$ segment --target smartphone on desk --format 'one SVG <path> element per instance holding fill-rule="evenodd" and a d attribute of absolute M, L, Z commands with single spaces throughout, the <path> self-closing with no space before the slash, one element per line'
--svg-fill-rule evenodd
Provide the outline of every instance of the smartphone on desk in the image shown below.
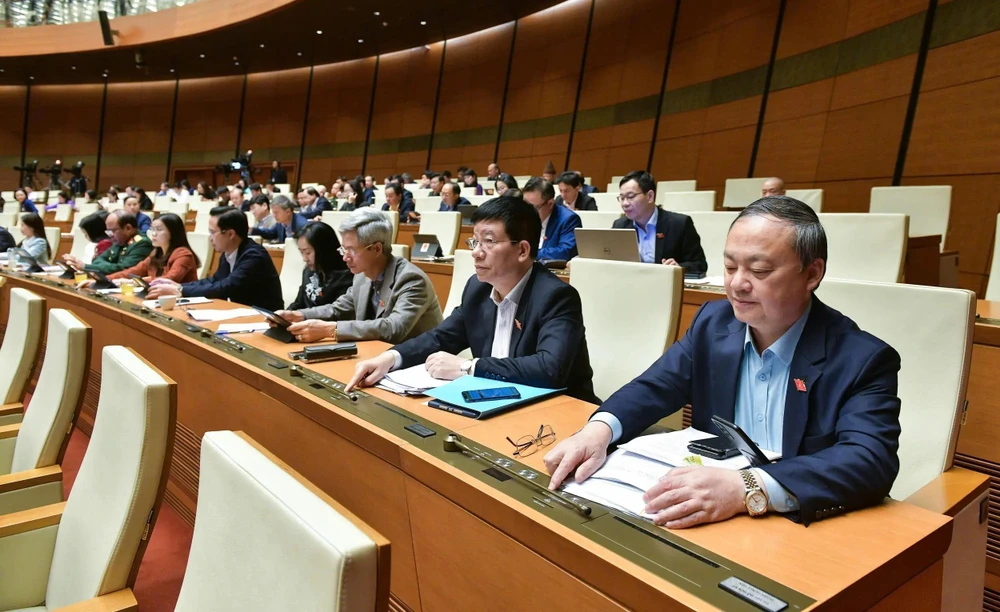
<path fill-rule="evenodd" d="M 494 388 L 463 391 L 462 394 L 464 400 L 469 403 L 512 399 L 521 399 L 520 392 L 514 387 L 502 387 L 500 388 Z"/>
<path fill-rule="evenodd" d="M 687 446 L 688 450 L 696 454 L 709 458 L 717 460 L 724 460 L 739 455 L 740 451 L 727 438 L 716 436 L 714 437 L 692 441 Z"/>

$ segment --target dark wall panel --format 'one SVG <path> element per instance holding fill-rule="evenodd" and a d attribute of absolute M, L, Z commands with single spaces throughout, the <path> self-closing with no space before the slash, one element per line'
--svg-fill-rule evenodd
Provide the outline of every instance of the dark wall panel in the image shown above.
<path fill-rule="evenodd" d="M 74 164 L 78 161 L 84 161 L 92 179 L 96 163 L 101 115 L 101 108 L 104 85 L 41 86 L 32 87 L 29 114 L 29 124 L 27 134 L 27 160 L 38 159 L 39 167 L 48 166 L 60 158 L 65 165 Z M 48 177 L 40 174 L 38 178 L 43 188 L 48 184 Z"/>
<path fill-rule="evenodd" d="M 14 189 L 21 173 L 13 171 L 12 167 L 20 163 L 23 135 L 24 110 L 27 88 L 15 86 L 0 87 L 0 189 L 5 191 Z"/>
<path fill-rule="evenodd" d="M 176 84 L 171 82 L 109 84 L 105 114 L 104 137 L 100 163 L 101 171 L 101 184 L 98 188 L 103 189 L 113 184 L 142 186 L 148 190 L 158 187 L 166 176 L 168 151 L 170 143 L 170 127 Z M 85 168 L 85 174 L 93 178 L 94 168 Z"/>
<path fill-rule="evenodd" d="M 225 163 L 234 156 L 238 136 L 240 111 L 244 79 L 238 76 L 200 79 L 181 80 L 178 93 L 176 121 L 171 164 L 173 169 L 188 167 L 209 166 Z"/>
<path fill-rule="evenodd" d="M 296 165 L 300 155 L 309 75 L 309 68 L 248 75 L 239 150 L 245 151 L 249 149 L 254 151 L 254 164 L 268 169 L 272 159 Z M 265 181 L 268 177 L 264 171 L 254 177 L 259 181 Z M 289 180 L 295 180 L 294 176 L 289 176 Z"/>

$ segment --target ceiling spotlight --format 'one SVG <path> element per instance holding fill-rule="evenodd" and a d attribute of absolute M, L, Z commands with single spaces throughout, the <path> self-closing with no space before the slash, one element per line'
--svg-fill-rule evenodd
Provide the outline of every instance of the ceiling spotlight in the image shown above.
<path fill-rule="evenodd" d="M 383 27 L 387 27 L 389 25 L 388 22 L 383 21 L 382 23 Z"/>
<path fill-rule="evenodd" d="M 75 66 L 71 66 L 71 70 L 77 70 L 77 67 Z"/>
<path fill-rule="evenodd" d="M 376 16 L 380 16 L 380 12 L 379 11 L 375 11 L 374 14 Z"/>
<path fill-rule="evenodd" d="M 30 81 L 31 80 L 33 80 L 36 78 L 33 76 L 29 76 Z"/>
<path fill-rule="evenodd" d="M 235 66 L 239 66 L 241 64 L 238 62 L 239 61 L 235 62 L 234 63 Z"/>
<path fill-rule="evenodd" d="M 203 59 L 206 57 L 205 54 L 200 54 L 199 57 Z"/>
<path fill-rule="evenodd" d="M 239 60 L 238 59 L 238 57 L 237 56 L 233 56 L 232 60 L 233 59 L 235 61 Z"/>
<path fill-rule="evenodd" d="M 302 52 L 298 52 L 297 55 L 297 56 L 301 57 L 303 55 Z"/>
<path fill-rule="evenodd" d="M 323 33 L 323 31 L 322 30 L 318 30 L 315 32 L 319 35 L 322 35 Z"/>
<path fill-rule="evenodd" d="M 175 73 L 175 70 L 176 69 L 172 68 L 168 71 L 171 73 Z"/>
<path fill-rule="evenodd" d="M 263 44 L 260 44 L 260 48 L 265 48 L 265 44 L 261 43 Z"/>
<path fill-rule="evenodd" d="M 362 43 L 365 41 L 362 39 L 358 39 L 358 43 Z"/>
<path fill-rule="evenodd" d="M 420 21 L 420 25 L 422 26 L 426 26 L 427 22 L 425 21 Z"/>
<path fill-rule="evenodd" d="M 4 69 L 0 68 L 0 73 L 4 73 Z"/>

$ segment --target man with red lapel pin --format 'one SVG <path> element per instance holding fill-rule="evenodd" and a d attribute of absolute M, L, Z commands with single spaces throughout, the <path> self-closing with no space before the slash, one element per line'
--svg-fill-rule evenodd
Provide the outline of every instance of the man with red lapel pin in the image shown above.
<path fill-rule="evenodd" d="M 730 228 L 724 252 L 726 300 L 708 302 L 698 311 L 687 333 L 645 372 L 610 397 L 581 430 L 552 449 L 544 459 L 554 489 L 570 476 L 581 482 L 603 465 L 608 445 L 633 439 L 651 425 L 690 403 L 694 428 L 717 433 L 711 418 L 716 415 L 737 424 L 759 447 L 781 452 L 782 460 L 763 467 L 737 471 L 697 466 L 673 468 L 645 493 L 646 512 L 655 514 L 655 523 L 674 529 L 723 520 L 744 512 L 757 517 L 776 511 L 804 523 L 880 503 L 888 494 L 899 469 L 898 451 L 900 401 L 896 393 L 900 358 L 895 349 L 860 329 L 852 320 L 822 303 L 813 293 L 825 275 L 828 242 L 817 215 L 806 204 L 786 196 L 763 197 L 742 211 Z"/>

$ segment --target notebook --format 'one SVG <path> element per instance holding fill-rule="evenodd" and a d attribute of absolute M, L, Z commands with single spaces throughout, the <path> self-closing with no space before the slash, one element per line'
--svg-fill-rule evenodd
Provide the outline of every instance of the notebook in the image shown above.
<path fill-rule="evenodd" d="M 541 388 L 471 376 L 464 376 L 434 389 L 429 389 L 426 394 L 438 401 L 429 402 L 429 406 L 476 419 L 484 419 L 508 410 L 533 403 L 562 392 L 566 388 L 554 389 Z M 514 399 L 474 402 L 466 402 L 462 395 L 463 391 L 493 388 L 516 387 L 522 397 Z"/>

